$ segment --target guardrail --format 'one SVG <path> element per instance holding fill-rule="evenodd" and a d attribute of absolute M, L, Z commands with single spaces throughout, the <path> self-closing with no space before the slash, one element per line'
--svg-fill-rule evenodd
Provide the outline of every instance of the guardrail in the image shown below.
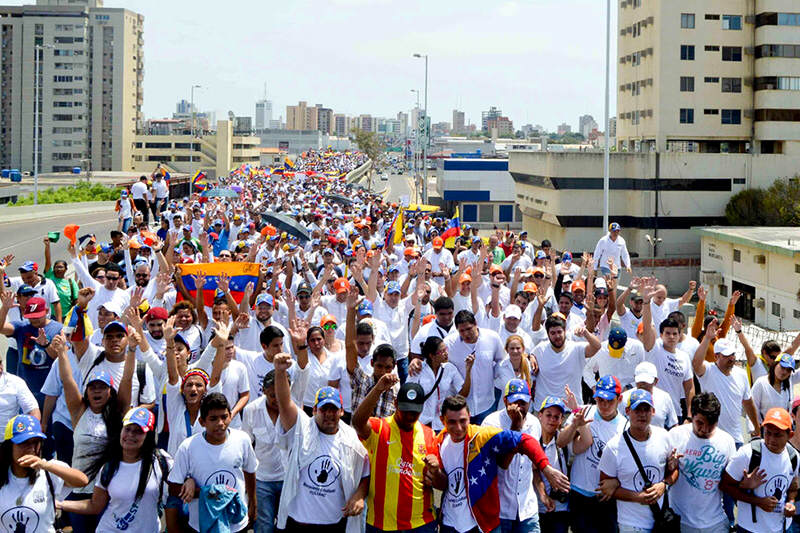
<path fill-rule="evenodd" d="M 346 183 L 350 183 L 355 184 L 361 180 L 367 173 L 372 167 L 372 161 L 370 160 L 365 163 L 359 167 L 350 172 L 346 176 Z"/>

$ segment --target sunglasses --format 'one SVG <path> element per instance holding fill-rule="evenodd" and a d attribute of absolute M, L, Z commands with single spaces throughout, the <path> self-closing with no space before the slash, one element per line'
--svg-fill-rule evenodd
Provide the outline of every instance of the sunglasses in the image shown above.
<path fill-rule="evenodd" d="M 329 323 L 322 326 L 322 329 L 327 331 L 330 330 L 336 330 L 338 326 L 336 326 L 338 325 L 333 323 Z"/>
<path fill-rule="evenodd" d="M 114 277 L 108 276 L 106 276 L 105 279 L 109 281 L 117 281 L 121 278 L 118 276 Z"/>
<path fill-rule="evenodd" d="M 106 276 L 104 275 L 98 275 L 94 278 L 97 280 L 105 280 L 106 278 Z"/>

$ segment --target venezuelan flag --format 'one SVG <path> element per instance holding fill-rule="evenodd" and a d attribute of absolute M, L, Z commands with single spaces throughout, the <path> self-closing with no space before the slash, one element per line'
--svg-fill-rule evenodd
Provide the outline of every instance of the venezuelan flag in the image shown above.
<path fill-rule="evenodd" d="M 206 174 L 199 170 L 192 176 L 191 182 L 194 188 L 202 191 L 207 187 Z"/>
<path fill-rule="evenodd" d="M 64 317 L 64 324 L 63 331 L 69 340 L 74 341 L 81 341 L 92 336 L 93 332 L 93 327 L 86 311 L 80 308 L 76 305 L 71 308 Z"/>
<path fill-rule="evenodd" d="M 288 157 L 286 157 L 284 163 L 285 168 L 288 169 L 294 169 L 295 167 L 295 163 Z"/>
<path fill-rule="evenodd" d="M 384 246 L 388 248 L 391 243 L 397 244 L 402 242 L 403 236 L 403 229 L 404 211 L 401 207 L 395 215 L 395 216 L 387 231 L 385 239 Z"/>
<path fill-rule="evenodd" d="M 194 299 L 197 289 L 192 276 L 203 272 L 206 276 L 206 282 L 203 288 L 205 305 L 212 306 L 218 284 L 218 277 L 224 273 L 230 276 L 229 290 L 237 304 L 241 302 L 247 284 L 251 282 L 256 284 L 259 276 L 259 264 L 255 263 L 229 262 L 222 262 L 218 263 L 204 263 L 179 265 L 182 282 L 189 293 Z"/>
<path fill-rule="evenodd" d="M 445 247 L 450 248 L 455 248 L 455 238 L 461 235 L 461 227 L 458 207 L 457 207 L 453 218 L 449 221 L 447 229 L 443 232 L 441 236 L 445 241 Z"/>

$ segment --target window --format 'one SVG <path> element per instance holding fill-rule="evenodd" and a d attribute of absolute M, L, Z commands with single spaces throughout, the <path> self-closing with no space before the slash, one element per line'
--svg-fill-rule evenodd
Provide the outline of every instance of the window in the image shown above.
<path fill-rule="evenodd" d="M 681 45 L 680 50 L 680 60 L 695 60 L 695 50 L 693 45 Z"/>
<path fill-rule="evenodd" d="M 694 77 L 681 76 L 680 79 L 680 92 L 694 92 Z"/>
<path fill-rule="evenodd" d="M 777 25 L 800 26 L 800 14 L 796 13 L 777 13 Z"/>
<path fill-rule="evenodd" d="M 720 51 L 720 47 L 716 45 L 708 45 L 704 47 L 704 50 L 707 52 L 716 52 Z"/>
<path fill-rule="evenodd" d="M 498 222 L 513 222 L 514 204 L 507 204 L 503 205 L 498 205 Z"/>
<path fill-rule="evenodd" d="M 800 273 L 800 264 L 795 264 L 795 273 Z"/>
<path fill-rule="evenodd" d="M 173 148 L 172 147 L 172 143 L 166 142 L 152 142 L 148 143 L 145 143 L 145 148 L 167 149 Z"/>
<path fill-rule="evenodd" d="M 681 28 L 686 29 L 695 29 L 695 14 L 691 13 L 681 13 Z"/>
<path fill-rule="evenodd" d="M 722 284 L 724 285 L 719 285 L 719 292 L 720 296 L 725 297 L 729 296 L 728 295 L 728 289 L 727 285 L 726 285 Z"/>
<path fill-rule="evenodd" d="M 704 115 L 719 115 L 719 109 L 704 109 Z"/>
<path fill-rule="evenodd" d="M 53 77 L 53 82 L 72 82 L 73 80 L 73 76 L 69 76 L 57 75 Z"/>
<path fill-rule="evenodd" d="M 479 207 L 479 222 L 494 222 L 494 204 L 480 204 Z"/>
<path fill-rule="evenodd" d="M 774 57 L 796 58 L 800 57 L 800 45 L 762 45 L 755 48 L 755 58 Z"/>
<path fill-rule="evenodd" d="M 463 204 L 461 213 L 462 217 L 465 222 L 477 222 L 477 204 Z"/>
<path fill-rule="evenodd" d="M 733 262 L 741 262 L 741 250 L 737 249 L 734 249 L 733 252 Z"/>
<path fill-rule="evenodd" d="M 780 317 L 781 315 L 781 307 L 779 303 L 777 302 L 772 302 L 771 307 L 771 313 L 773 316 Z"/>
<path fill-rule="evenodd" d="M 721 124 L 741 124 L 741 110 L 737 109 L 721 109 Z"/>
<path fill-rule="evenodd" d="M 705 16 L 705 20 L 718 20 L 720 19 L 720 15 L 716 14 L 706 14 Z"/>
<path fill-rule="evenodd" d="M 738 62 L 742 60 L 742 47 L 732 47 L 722 46 L 722 61 L 734 61 Z"/>
<path fill-rule="evenodd" d="M 705 83 L 719 83 L 720 79 L 719 77 L 705 77 L 704 80 Z"/>
<path fill-rule="evenodd" d="M 741 93 L 742 89 L 742 78 L 721 78 L 721 91 L 724 93 Z"/>
<path fill-rule="evenodd" d="M 722 15 L 722 30 L 742 30 L 742 17 L 739 15 Z"/>
<path fill-rule="evenodd" d="M 690 124 L 694 123 L 694 110 L 690 108 L 680 108 L 680 124 Z"/>
<path fill-rule="evenodd" d="M 797 319 L 800 318 L 800 310 L 795 309 L 794 311 L 793 309 L 793 318 Z"/>

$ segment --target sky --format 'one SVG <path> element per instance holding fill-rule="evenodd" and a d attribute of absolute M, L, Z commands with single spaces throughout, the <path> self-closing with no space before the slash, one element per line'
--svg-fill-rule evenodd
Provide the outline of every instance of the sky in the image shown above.
<path fill-rule="evenodd" d="M 424 100 L 424 60 L 412 58 L 413 53 L 429 54 L 428 105 L 432 122 L 451 122 L 453 109 L 465 110 L 467 122 L 480 124 L 480 112 L 496 105 L 519 128 L 525 124 L 541 124 L 550 131 L 565 121 L 576 129 L 579 115 L 592 114 L 599 124 L 603 121 L 604 99 L 606 2 L 595 0 L 338 0 L 230 0 L 226 2 L 203 0 L 105 0 L 105 7 L 127 7 L 145 16 L 144 114 L 148 119 L 170 116 L 180 98 L 190 99 L 190 85 L 199 84 L 194 98 L 199 110 L 216 110 L 220 119 L 230 110 L 237 115 L 254 116 L 256 100 L 266 95 L 273 103 L 273 120 L 301 100 L 331 108 L 337 113 L 391 117 L 414 106 L 417 98 L 410 89 L 419 89 Z M 612 42 L 611 115 L 615 115 L 616 39 L 616 0 L 612 5 Z"/>

